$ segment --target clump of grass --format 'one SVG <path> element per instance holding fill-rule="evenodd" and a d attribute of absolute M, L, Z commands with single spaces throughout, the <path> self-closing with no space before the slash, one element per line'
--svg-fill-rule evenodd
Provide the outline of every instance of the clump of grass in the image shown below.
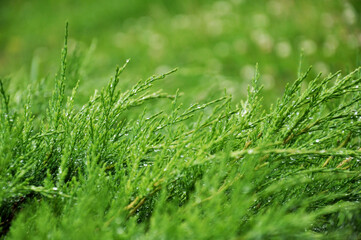
<path fill-rule="evenodd" d="M 344 76 L 338 73 L 324 77 L 320 74 L 302 89 L 309 72 L 298 74 L 298 79 L 287 87 L 282 97 L 268 111 L 262 106 L 261 87 L 258 82 L 259 74 L 257 70 L 245 100 L 235 107 L 229 95 L 205 103 L 182 107 L 178 93 L 171 95 L 159 91 L 151 92 L 153 84 L 175 71 L 141 80 L 128 91 L 116 89 L 127 63 L 117 69 L 108 84 L 99 92 L 95 92 L 86 104 L 78 108 L 75 100 L 79 83 L 73 88 L 71 95 L 66 96 L 66 86 L 73 74 L 67 71 L 67 33 L 59 72 L 55 78 L 55 86 L 45 114 L 32 114 L 34 90 L 30 87 L 24 104 L 16 103 L 7 92 L 1 79 L 0 84 L 1 101 L 0 112 L 0 193 L 1 235 L 9 239 L 47 238 L 56 239 L 127 239 L 131 238 L 168 239 L 208 239 L 319 238 L 360 238 L 360 232 L 360 144 L 361 117 L 360 100 L 360 68 Z M 149 106 L 144 104 L 162 98 L 169 99 L 168 104 Z M 149 107 L 139 112 L 141 106 Z"/>

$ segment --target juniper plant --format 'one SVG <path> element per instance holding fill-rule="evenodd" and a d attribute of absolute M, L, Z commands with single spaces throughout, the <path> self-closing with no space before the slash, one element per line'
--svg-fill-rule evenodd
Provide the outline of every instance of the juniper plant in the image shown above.
<path fill-rule="evenodd" d="M 344 76 L 339 72 L 326 76 L 319 75 L 307 83 L 308 71 L 298 74 L 298 79 L 286 87 L 283 97 L 268 109 L 262 106 L 262 88 L 259 84 L 258 69 L 248 90 L 248 97 L 238 105 L 233 104 L 229 95 L 201 104 L 194 104 L 188 107 L 182 106 L 179 91 L 172 95 L 152 90 L 153 85 L 176 70 L 140 81 L 129 90 L 121 91 L 117 87 L 128 62 L 117 68 L 114 75 L 101 91 L 96 91 L 81 108 L 76 101 L 79 80 L 68 97 L 65 90 L 68 82 L 78 81 L 68 76 L 78 76 L 67 69 L 67 30 L 60 69 L 55 78 L 55 87 L 45 113 L 33 114 L 34 92 L 39 91 L 41 84 L 30 86 L 23 104 L 17 103 L 7 92 L 4 78 L 0 82 L 1 105 L 0 146 L 0 210 L 2 239 L 131 239 L 239 239 L 298 238 L 303 239 L 326 238 L 360 238 L 360 161 L 361 157 L 360 144 L 361 117 L 360 100 L 360 68 Z M 161 106 L 147 104 L 161 98 L 169 99 Z M 72 66 L 71 71 L 80 70 Z M 301 84 L 308 84 L 304 90 Z"/>

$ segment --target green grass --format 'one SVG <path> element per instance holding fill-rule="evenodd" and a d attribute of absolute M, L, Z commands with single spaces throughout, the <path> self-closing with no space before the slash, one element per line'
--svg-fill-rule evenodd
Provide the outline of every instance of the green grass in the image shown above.
<path fill-rule="evenodd" d="M 273 103 L 264 105 L 262 87 L 257 66 L 245 98 L 235 104 L 230 94 L 225 91 L 221 97 L 189 105 L 179 91 L 169 94 L 158 90 L 157 83 L 176 75 L 175 70 L 141 80 L 128 90 L 119 88 L 127 69 L 127 62 L 121 67 L 117 67 L 112 77 L 100 91 L 95 91 L 86 101 L 77 92 L 87 81 L 78 76 L 86 76 L 88 56 L 80 52 L 68 56 L 68 33 L 67 31 L 58 74 L 54 77 L 34 78 L 27 89 L 10 87 L 11 82 L 5 78 L 0 81 L 1 104 L 0 109 L 0 192 L 1 236 L 7 239 L 277 239 L 356 239 L 361 237 L 360 204 L 360 140 L 361 126 L 360 91 L 361 73 L 359 68 L 346 74 L 337 73 L 310 77 L 311 72 L 300 65 L 295 81 L 286 87 L 283 96 Z M 51 81 L 53 85 L 51 95 L 48 90 Z"/>

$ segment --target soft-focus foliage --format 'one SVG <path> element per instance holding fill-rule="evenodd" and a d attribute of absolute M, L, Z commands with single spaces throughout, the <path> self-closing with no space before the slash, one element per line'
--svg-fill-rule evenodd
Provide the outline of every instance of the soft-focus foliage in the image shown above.
<path fill-rule="evenodd" d="M 224 1 L 204 0 L 154 0 L 150 1 L 140 0 L 124 1 L 110 0 L 100 3 L 94 0 L 52 1 L 37 0 L 25 3 L 18 0 L 0 2 L 1 33 L 0 38 L 0 65 L 7 64 L 5 68 L 0 67 L 0 74 L 26 75 L 30 72 L 33 79 L 55 71 L 57 67 L 58 51 L 61 44 L 63 24 L 66 20 L 70 21 L 72 34 L 69 40 L 69 52 L 90 48 L 94 57 L 87 63 L 86 80 L 78 91 L 88 97 L 90 86 L 99 88 L 106 82 L 115 65 L 129 58 L 133 59 L 121 85 L 129 87 L 139 79 L 152 74 L 165 72 L 177 66 L 180 70 L 173 80 L 161 87 L 172 92 L 178 88 L 188 93 L 188 103 L 207 99 L 210 94 L 219 97 L 225 87 L 238 101 L 246 96 L 246 89 L 252 78 L 255 64 L 259 63 L 261 74 L 260 82 L 264 85 L 265 98 L 272 101 L 282 93 L 286 83 L 295 77 L 294 73 L 298 66 L 300 54 L 303 48 L 305 57 L 304 64 L 315 66 L 309 76 L 314 77 L 320 72 L 327 74 L 338 70 L 351 71 L 360 65 L 361 24 L 360 19 L 361 5 L 358 0 L 349 1 L 345 0 L 302 0 L 228 0 Z"/>

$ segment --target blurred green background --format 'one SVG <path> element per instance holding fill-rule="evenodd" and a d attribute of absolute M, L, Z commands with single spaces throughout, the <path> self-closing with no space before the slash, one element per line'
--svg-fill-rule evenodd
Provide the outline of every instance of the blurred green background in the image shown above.
<path fill-rule="evenodd" d="M 312 76 L 321 71 L 325 74 L 339 70 L 348 71 L 360 66 L 361 26 L 360 16 L 361 10 L 361 2 L 357 0 L 352 1 L 342 0 L 242 0 L 219 1 L 205 0 L 153 0 L 111 1 L 79 0 L 48 1 L 42 0 L 26 1 L 16 0 L 2 0 L 0 4 L 0 75 L 12 78 L 20 87 L 47 75 L 53 76 L 59 66 L 60 52 L 63 42 L 65 21 L 69 21 L 69 48 L 72 56 L 69 60 L 70 68 L 77 63 L 77 59 L 85 59 L 82 70 L 73 76 L 69 77 L 70 85 L 81 79 L 81 92 L 85 95 L 104 85 L 112 74 L 116 65 L 121 65 L 128 58 L 132 59 L 123 76 L 122 87 L 126 87 L 155 73 L 161 73 L 178 66 L 180 71 L 157 86 L 173 93 L 177 88 L 186 93 L 186 99 L 190 101 L 201 101 L 207 98 L 222 95 L 225 88 L 237 99 L 243 98 L 254 71 L 255 64 L 258 62 L 266 98 L 275 98 L 281 94 L 286 83 L 296 78 L 301 49 L 304 53 L 303 70 L 313 64 Z"/>

